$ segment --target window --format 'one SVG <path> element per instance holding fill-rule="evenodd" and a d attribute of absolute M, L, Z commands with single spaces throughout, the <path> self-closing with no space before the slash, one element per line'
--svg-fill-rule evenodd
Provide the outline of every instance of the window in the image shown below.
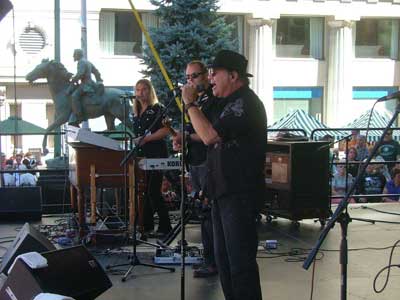
<path fill-rule="evenodd" d="M 317 59 L 323 59 L 324 29 L 324 18 L 312 18 L 290 17 L 283 17 L 278 19 L 274 34 L 275 34 L 276 54 L 277 57 L 309 57 Z"/>
<path fill-rule="evenodd" d="M 359 58 L 389 58 L 394 60 L 398 59 L 399 29 L 399 20 L 392 20 L 364 19 L 357 22 L 356 23 L 355 56 Z"/>
<path fill-rule="evenodd" d="M 144 43 L 145 39 L 134 15 L 130 12 L 123 12 L 101 11 L 100 14 L 99 34 L 100 46 L 103 53 L 109 55 L 142 55 Z M 151 27 L 158 27 L 158 20 L 152 13 L 140 13 L 142 21 L 147 30 Z"/>
<path fill-rule="evenodd" d="M 316 87 L 275 87 L 274 90 L 274 103 L 273 107 L 274 111 L 273 118 L 273 123 L 279 120 L 288 114 L 298 109 L 302 109 L 303 110 L 310 115 L 321 121 L 322 107 L 322 88 Z"/>

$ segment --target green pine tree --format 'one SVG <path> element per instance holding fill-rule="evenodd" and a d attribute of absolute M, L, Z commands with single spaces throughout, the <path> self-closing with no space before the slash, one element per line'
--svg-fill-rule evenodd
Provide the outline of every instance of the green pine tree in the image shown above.
<path fill-rule="evenodd" d="M 192 60 L 200 60 L 206 63 L 210 63 L 212 59 L 219 50 L 224 49 L 237 49 L 237 40 L 233 37 L 233 24 L 228 25 L 223 17 L 216 14 L 218 1 L 214 0 L 151 0 L 152 4 L 158 7 L 155 12 L 160 20 L 160 26 L 150 30 L 150 35 L 165 68 L 174 84 L 185 82 L 185 73 L 186 64 Z M 160 101 L 165 104 L 168 100 L 168 86 L 153 55 L 148 47 L 145 47 L 144 61 L 148 68 L 143 72 L 152 82 L 155 88 Z M 173 115 L 178 114 L 176 103 L 171 110 Z"/>

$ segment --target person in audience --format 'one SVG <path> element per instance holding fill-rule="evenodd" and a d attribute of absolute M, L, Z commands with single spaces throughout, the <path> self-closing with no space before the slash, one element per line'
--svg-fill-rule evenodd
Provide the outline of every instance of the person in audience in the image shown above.
<path fill-rule="evenodd" d="M 13 169 L 17 171 L 26 170 L 27 170 L 27 168 L 22 162 L 23 156 L 21 153 L 17 153 L 19 154 L 16 154 Z M 24 173 L 19 172 L 15 172 L 14 175 L 15 180 L 15 184 L 17 187 L 21 185 L 21 177 Z"/>
<path fill-rule="evenodd" d="M 355 147 L 357 151 L 357 155 L 356 160 L 358 161 L 362 161 L 368 157 L 370 152 L 367 146 L 367 142 L 366 137 L 365 135 L 359 135 L 357 138 L 357 143 Z"/>
<path fill-rule="evenodd" d="M 356 160 L 357 162 L 357 151 L 355 147 L 352 147 L 348 149 L 348 152 L 347 157 L 348 161 L 347 172 L 353 176 L 354 177 L 356 177 L 358 173 L 359 165 L 358 163 L 354 163 Z"/>
<path fill-rule="evenodd" d="M 13 172 L 13 161 L 12 159 L 8 159 L 7 161 L 6 159 L 5 170 L 11 171 L 8 173 L 4 173 L 3 176 L 3 186 L 6 187 L 15 186 L 15 178 Z"/>
<path fill-rule="evenodd" d="M 35 175 L 31 173 L 20 173 L 20 178 L 19 185 L 22 186 L 35 186 L 37 181 L 37 179 Z M 25 158 L 22 160 L 22 164 L 27 168 L 25 169 L 31 169 L 33 168 L 29 159 Z"/>
<path fill-rule="evenodd" d="M 352 175 L 348 173 L 346 173 L 346 169 L 345 160 L 340 160 L 339 163 L 341 164 L 336 165 L 336 172 L 333 177 L 331 182 L 332 194 L 334 196 L 344 196 L 350 187 L 353 182 L 354 179 Z M 332 203 L 337 203 L 337 199 L 333 199 Z"/>
<path fill-rule="evenodd" d="M 392 134 L 392 130 L 388 130 L 386 134 L 385 135 L 382 145 L 380 145 L 377 151 L 377 156 L 381 156 L 384 160 L 388 162 L 386 165 L 389 170 L 393 169 L 396 163 L 395 161 L 400 158 L 400 145 L 397 141 L 393 140 Z"/>
<path fill-rule="evenodd" d="M 5 153 L 1 152 L 0 157 L 0 159 L 1 169 L 4 170 L 6 166 L 6 157 Z"/>
<path fill-rule="evenodd" d="M 400 169 L 395 167 L 392 171 L 392 179 L 387 182 L 383 190 L 383 194 L 400 194 Z M 383 202 L 398 202 L 399 200 L 399 195 L 395 196 L 394 195 L 392 196 L 388 196 L 383 198 Z"/>
<path fill-rule="evenodd" d="M 386 183 L 386 179 L 382 171 L 383 165 L 379 164 L 369 164 L 366 169 L 365 173 L 362 178 L 358 187 L 358 194 L 365 195 L 377 195 L 382 194 L 384 188 Z M 362 197 L 357 201 L 363 203 L 368 202 L 382 202 L 382 196 L 372 196 L 370 197 Z M 377 159 L 372 159 L 371 162 L 377 162 L 383 159 L 379 158 Z"/>
<path fill-rule="evenodd" d="M 164 199 L 165 204 L 169 210 L 176 210 L 175 203 L 177 201 L 177 197 L 176 193 L 172 190 L 171 184 L 165 176 L 164 175 L 162 182 L 161 190 L 163 199 Z"/>
<path fill-rule="evenodd" d="M 347 144 L 348 142 L 347 148 L 354 147 L 355 147 L 357 143 L 357 139 L 360 134 L 360 130 L 356 129 L 355 130 L 351 130 L 351 135 L 350 139 L 345 139 L 339 143 L 339 150 L 342 151 L 346 151 L 346 141 L 348 140 Z"/>

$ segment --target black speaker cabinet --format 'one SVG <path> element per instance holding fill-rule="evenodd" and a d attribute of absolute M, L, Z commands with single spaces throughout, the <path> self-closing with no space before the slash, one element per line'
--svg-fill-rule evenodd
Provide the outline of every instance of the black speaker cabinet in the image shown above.
<path fill-rule="evenodd" d="M 67 296 L 71 297 L 76 300 L 93 300 L 113 285 L 98 262 L 88 251 L 83 245 L 74 247 L 43 253 L 42 254 L 47 260 L 48 266 L 40 269 L 30 269 L 23 261 L 18 260 L 12 269 L 5 283 L 0 291 L 0 299 L 5 300 L 30 300 L 40 293 L 49 293 Z"/>
<path fill-rule="evenodd" d="M 329 180 L 329 144 L 326 142 L 302 141 L 285 142 L 283 141 L 269 141 L 267 147 L 265 171 L 265 177 L 267 189 L 267 199 L 265 205 L 265 209 L 268 214 L 295 220 L 311 218 L 326 218 L 330 215 Z"/>
<path fill-rule="evenodd" d="M 41 189 L 38 185 L 33 187 L 8 187 L 0 188 L 0 216 L 1 220 L 40 220 L 42 215 L 42 210 Z"/>
<path fill-rule="evenodd" d="M 19 232 L 12 244 L 8 249 L 4 255 L 0 267 L 0 272 L 6 274 L 9 268 L 17 256 L 29 252 L 42 252 L 54 250 L 56 249 L 52 243 L 44 236 L 32 226 L 26 223 Z"/>

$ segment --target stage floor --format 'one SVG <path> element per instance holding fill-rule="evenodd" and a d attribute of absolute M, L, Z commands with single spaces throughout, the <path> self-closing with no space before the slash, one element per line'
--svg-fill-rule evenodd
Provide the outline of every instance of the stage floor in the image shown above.
<path fill-rule="evenodd" d="M 309 249 L 313 247 L 321 232 L 320 224 L 310 220 L 302 220 L 298 229 L 288 220 L 278 218 L 268 225 L 263 218 L 259 228 L 260 245 L 266 240 L 274 239 L 278 241 L 278 249 L 268 252 L 260 247 L 258 262 L 260 270 L 263 299 L 285 300 L 292 299 L 310 299 L 312 280 L 312 265 L 308 271 L 302 268 L 303 260 Z M 391 248 L 400 237 L 400 224 L 375 223 L 373 224 L 354 220 L 349 225 L 348 237 L 349 249 L 348 280 L 348 299 L 362 299 L 367 300 L 378 299 L 387 300 L 397 299 L 400 294 L 400 268 L 391 268 L 389 282 L 385 290 L 379 294 L 375 293 L 373 287 L 374 278 L 381 269 L 388 265 Z M 96 299 L 103 300 L 126 300 L 131 299 L 164 300 L 181 299 L 181 284 L 182 274 L 180 266 L 175 266 L 176 270 L 173 274 L 168 271 L 137 266 L 126 282 L 121 282 L 121 273 L 127 269 L 122 268 L 109 274 L 114 286 Z M 319 260 L 315 264 L 314 299 L 332 300 L 340 299 L 340 276 L 339 251 L 341 235 L 340 226 L 336 225 L 329 233 L 318 256 Z M 193 278 L 192 266 L 186 266 L 185 271 L 185 300 L 217 300 L 224 299 L 217 276 L 210 278 Z M 400 203 L 392 204 L 364 204 L 365 208 L 358 204 L 354 204 L 349 207 L 350 217 L 400 222 L 400 215 L 384 214 L 373 209 L 400 214 Z M 117 247 L 104 256 L 103 249 L 90 249 L 103 265 L 123 263 L 127 262 L 126 251 L 130 251 L 131 247 L 122 247 L 122 254 Z M 16 234 L 16 229 L 21 227 L 22 223 L 0 223 L 0 242 Z M 200 245 L 200 226 L 189 224 L 186 232 L 189 245 Z M 138 246 L 138 256 L 141 261 L 151 263 L 155 248 L 148 246 Z M 400 264 L 400 248 L 394 251 L 392 264 Z M 379 277 L 377 288 L 381 288 L 386 278 L 387 271 Z M 41 223 L 50 223 L 55 221 L 51 218 L 43 218 Z M 373 250 L 372 248 L 388 248 L 384 250 Z M 0 248 L 0 255 L 4 254 L 4 249 Z M 289 252 L 299 255 L 287 256 Z M 7 248 L 7 242 L 0 245 Z"/>

